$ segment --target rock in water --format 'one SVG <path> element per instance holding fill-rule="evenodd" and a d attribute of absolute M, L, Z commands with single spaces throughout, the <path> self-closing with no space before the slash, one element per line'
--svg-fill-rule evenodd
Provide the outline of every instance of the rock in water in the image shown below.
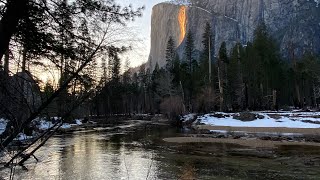
<path fill-rule="evenodd" d="M 222 42 L 226 41 L 228 50 L 238 42 L 240 42 L 244 45 L 249 41 L 253 40 L 254 31 L 260 21 L 264 21 L 268 27 L 273 38 L 278 42 L 281 52 L 284 57 L 288 56 L 288 52 L 289 46 L 294 48 L 296 56 L 300 56 L 305 52 L 311 52 L 320 53 L 320 9 L 318 0 L 231 0 L 190 0 L 190 3 L 182 3 L 179 1 L 172 1 L 159 4 L 153 7 L 152 17 L 151 38 L 151 47 L 149 61 L 153 68 L 157 62 L 161 66 L 165 66 L 165 50 L 169 37 L 173 36 L 176 42 L 178 50 L 178 54 L 183 58 L 184 45 L 186 32 L 190 29 L 194 34 L 196 52 L 202 51 L 202 36 L 206 21 L 211 24 L 213 33 L 215 34 L 215 53 L 216 55 Z"/>

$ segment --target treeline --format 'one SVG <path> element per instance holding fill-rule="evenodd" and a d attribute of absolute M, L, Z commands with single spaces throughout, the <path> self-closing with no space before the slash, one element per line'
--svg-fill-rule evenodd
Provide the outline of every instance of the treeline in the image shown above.
<path fill-rule="evenodd" d="M 282 58 L 276 42 L 268 33 L 266 25 L 262 23 L 255 30 L 253 42 L 249 42 L 245 45 L 238 43 L 228 52 L 226 42 L 222 43 L 220 48 L 216 50 L 214 46 L 215 37 L 209 23 L 206 24 L 203 36 L 203 48 L 200 56 L 195 50 L 193 33 L 189 29 L 186 39 L 183 58 L 179 58 L 174 39 L 170 37 L 166 49 L 166 67 L 160 67 L 157 63 L 154 69 L 146 68 L 146 65 L 141 66 L 138 73 L 132 73 L 128 68 L 121 78 L 119 60 L 112 58 L 109 64 L 112 73 L 104 87 L 94 101 L 93 111 L 98 115 L 103 115 L 119 113 L 165 113 L 171 115 L 176 115 L 188 112 L 233 111 L 256 110 L 275 110 L 292 106 L 301 108 L 318 107 L 320 92 L 319 80 L 320 74 L 320 59 L 311 53 L 306 52 L 302 58 L 296 57 L 293 43 L 288 45 L 288 54 L 286 58 Z"/>

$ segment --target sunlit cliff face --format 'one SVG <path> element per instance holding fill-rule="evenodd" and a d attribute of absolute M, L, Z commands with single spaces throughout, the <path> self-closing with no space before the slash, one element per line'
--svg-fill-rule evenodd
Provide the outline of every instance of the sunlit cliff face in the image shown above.
<path fill-rule="evenodd" d="M 186 10 L 186 6 L 181 6 L 179 11 L 178 18 L 180 29 L 179 45 L 180 44 L 181 44 L 184 38 L 185 38 L 186 32 L 187 23 Z"/>

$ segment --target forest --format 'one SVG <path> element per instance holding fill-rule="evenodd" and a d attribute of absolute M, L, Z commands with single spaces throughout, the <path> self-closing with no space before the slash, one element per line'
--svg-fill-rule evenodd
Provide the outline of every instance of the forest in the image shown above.
<path fill-rule="evenodd" d="M 213 47 L 215 36 L 209 23 L 204 27 L 203 41 L 203 50 L 199 52 L 195 50 L 194 45 L 193 32 L 189 31 L 187 34 L 183 57 L 179 57 L 176 51 L 176 41 L 171 37 L 168 42 L 166 49 L 166 67 L 160 67 L 157 63 L 154 69 L 149 69 L 153 66 L 149 64 L 142 65 L 138 72 L 134 72 L 128 67 L 123 75 L 119 75 L 119 60 L 115 58 L 109 65 L 110 75 L 109 80 L 94 101 L 94 109 L 97 115 L 106 115 L 123 113 L 127 114 L 136 113 L 166 114 L 172 117 L 190 112 L 207 113 L 215 111 L 228 112 L 238 112 L 250 110 L 272 110 L 287 109 L 291 107 L 302 108 L 318 108 L 319 89 L 320 65 L 319 57 L 311 52 L 305 52 L 303 57 L 296 57 L 293 43 L 288 45 L 288 55 L 282 56 L 276 42 L 268 32 L 268 28 L 263 22 L 256 28 L 253 42 L 249 42 L 245 45 L 238 43 L 228 52 L 226 43 L 222 43 L 218 50 Z"/>

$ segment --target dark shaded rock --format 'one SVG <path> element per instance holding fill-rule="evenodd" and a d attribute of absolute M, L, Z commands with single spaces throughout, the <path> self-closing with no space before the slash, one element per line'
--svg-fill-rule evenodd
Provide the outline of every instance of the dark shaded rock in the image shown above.
<path fill-rule="evenodd" d="M 217 113 L 210 115 L 211 117 L 222 118 L 229 117 L 231 116 L 223 114 Z"/>
<path fill-rule="evenodd" d="M 320 122 L 318 121 L 306 120 L 302 120 L 302 122 L 307 123 L 316 124 L 320 124 Z"/>
<path fill-rule="evenodd" d="M 259 138 L 262 140 L 271 140 L 272 138 L 268 136 L 264 136 L 264 137 Z"/>
<path fill-rule="evenodd" d="M 235 115 L 234 118 L 242 121 L 253 121 L 257 119 L 261 119 L 265 118 L 263 116 L 248 112 L 243 112 L 238 115 Z"/>

